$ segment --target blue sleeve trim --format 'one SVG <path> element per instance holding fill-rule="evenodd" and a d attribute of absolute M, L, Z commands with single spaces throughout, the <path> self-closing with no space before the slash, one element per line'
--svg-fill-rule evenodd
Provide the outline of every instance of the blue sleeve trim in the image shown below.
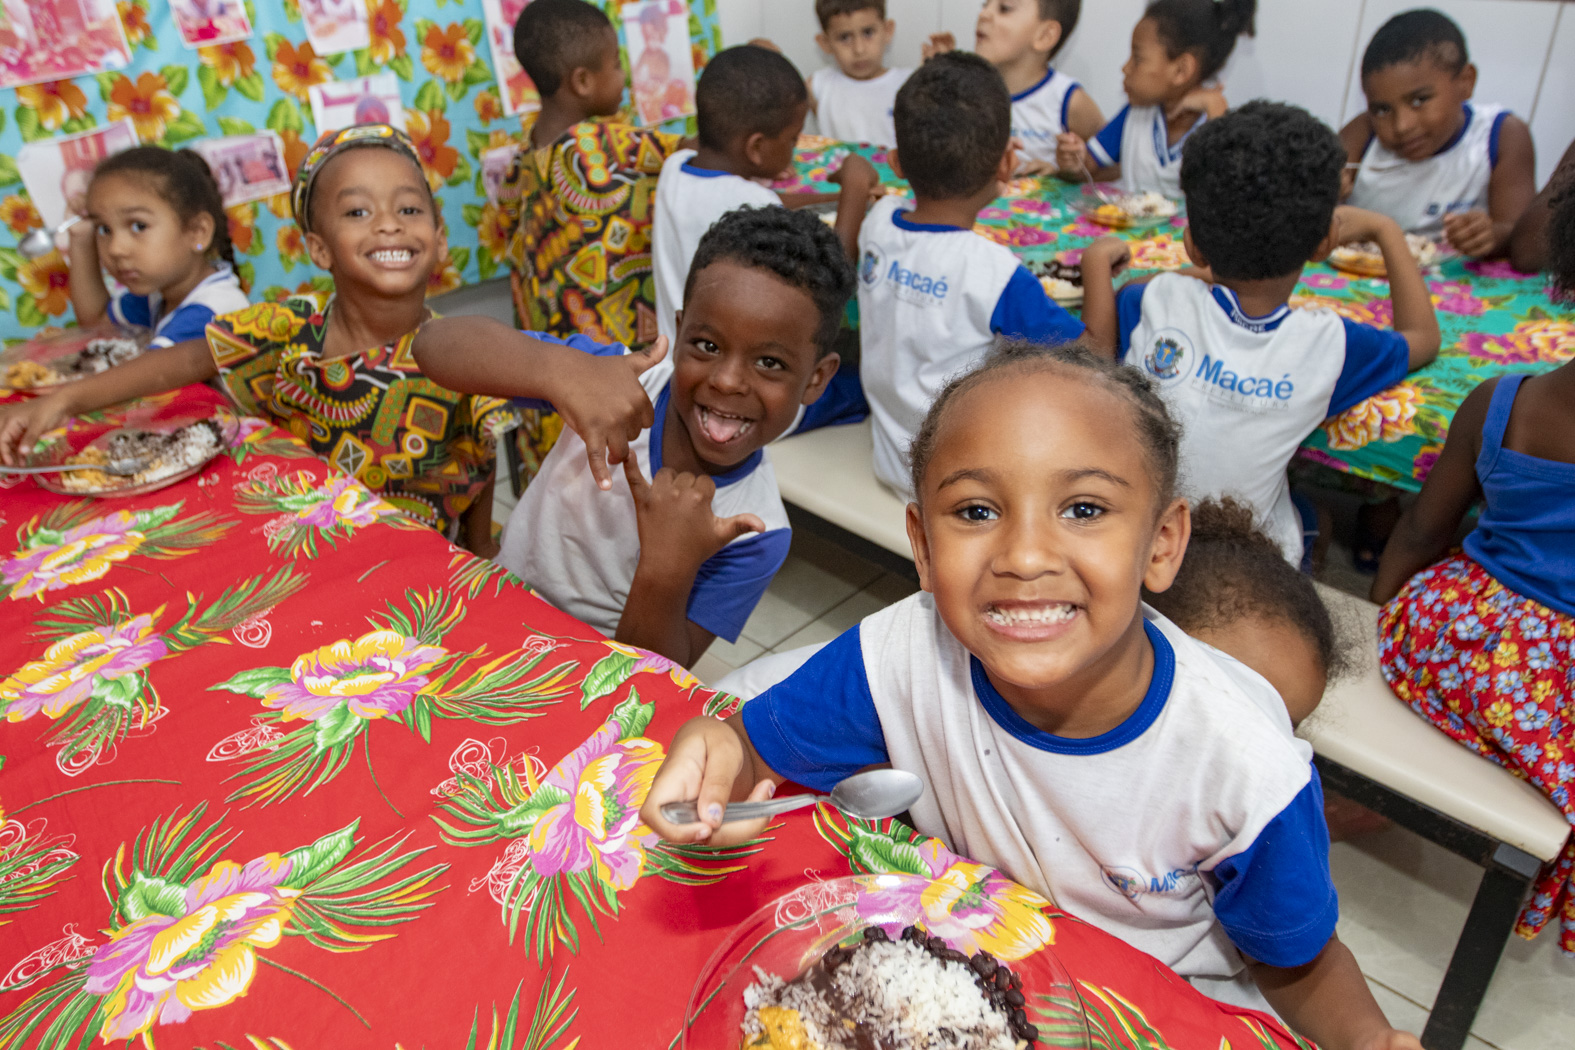
<path fill-rule="evenodd" d="M 706 561 L 699 570 L 686 607 L 687 619 L 730 643 L 736 641 L 745 623 L 786 558 L 791 537 L 791 529 L 781 528 L 731 543 Z"/>
<path fill-rule="evenodd" d="M 539 331 L 521 330 L 522 334 L 547 343 L 566 346 L 594 356 L 622 356 L 628 352 L 627 347 L 621 344 L 605 344 L 599 343 L 582 334 L 576 334 L 566 337 L 561 337 L 548 333 Z M 514 406 L 551 412 L 556 410 L 548 400 L 536 398 L 514 398 L 511 402 Z"/>
<path fill-rule="evenodd" d="M 1344 362 L 1330 399 L 1327 416 L 1335 416 L 1361 401 L 1393 386 L 1404 378 L 1409 369 L 1409 345 L 1402 334 L 1390 330 L 1377 328 L 1342 318 L 1345 337 Z"/>
<path fill-rule="evenodd" d="M 1217 864 L 1213 873 L 1221 885 L 1214 899 L 1214 913 L 1237 948 L 1258 961 L 1276 967 L 1298 967 L 1313 960 L 1334 935 L 1340 907 L 1328 864 L 1329 838 L 1323 812 L 1323 798 L 1317 770 L 1310 770 L 1310 780 L 1289 805 L 1267 824 L 1247 849 Z"/>
<path fill-rule="evenodd" d="M 1495 118 L 1490 131 L 1488 147 L 1490 162 L 1490 168 L 1496 168 L 1499 158 L 1499 143 L 1501 129 L 1505 121 L 1511 114 L 1507 109 L 1499 113 Z"/>
<path fill-rule="evenodd" d="M 1121 161 L 1121 145 L 1124 132 L 1124 126 L 1129 115 L 1130 105 L 1126 105 L 1088 144 L 1089 150 L 1101 167 L 1109 167 Z"/>
<path fill-rule="evenodd" d="M 1073 341 L 1082 335 L 1085 327 L 1069 313 L 1051 300 L 1036 277 L 1022 265 L 1018 265 L 998 299 L 990 320 L 990 328 L 993 333 L 1049 345 Z"/>
<path fill-rule="evenodd" d="M 1073 96 L 1082 86 L 1074 81 L 1063 97 L 1060 114 L 1060 125 L 1063 132 L 1069 131 L 1068 120 L 1070 104 Z"/>
<path fill-rule="evenodd" d="M 852 772 L 890 761 L 864 664 L 859 626 L 854 626 L 821 649 L 793 675 L 744 705 L 741 719 L 753 747 L 774 773 L 815 790 L 828 791 Z"/>
<path fill-rule="evenodd" d="M 1131 336 L 1141 319 L 1141 301 L 1149 282 L 1128 284 L 1116 291 L 1116 303 L 1118 318 L 1118 360 L 1124 359 L 1130 350 Z"/>
<path fill-rule="evenodd" d="M 160 326 L 158 334 L 149 344 L 150 348 L 168 347 L 181 342 L 204 338 L 207 326 L 215 316 L 215 312 L 210 306 L 190 302 L 180 307 Z"/>

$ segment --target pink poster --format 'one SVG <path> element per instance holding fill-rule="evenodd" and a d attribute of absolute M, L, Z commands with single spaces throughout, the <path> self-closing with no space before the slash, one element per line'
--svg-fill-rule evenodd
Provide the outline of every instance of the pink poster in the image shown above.
<path fill-rule="evenodd" d="M 0 0 L 0 88 L 9 88 L 37 82 L 59 80 L 125 68 L 130 62 L 130 53 L 114 0 Z"/>

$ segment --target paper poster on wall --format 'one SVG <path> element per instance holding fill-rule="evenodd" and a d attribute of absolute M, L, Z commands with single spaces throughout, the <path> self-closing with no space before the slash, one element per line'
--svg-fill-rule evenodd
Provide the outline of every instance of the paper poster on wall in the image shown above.
<path fill-rule="evenodd" d="M 183 41 L 188 48 L 194 48 L 233 42 L 245 39 L 252 35 L 252 28 L 242 0 L 171 0 L 171 10 Z"/>
<path fill-rule="evenodd" d="M 369 14 L 365 0 L 297 0 L 306 28 L 308 39 L 317 55 L 324 56 L 365 48 L 370 44 Z"/>
<path fill-rule="evenodd" d="M 194 144 L 194 148 L 207 162 L 217 181 L 225 207 L 265 199 L 290 190 L 291 180 L 285 162 L 280 138 L 272 132 L 259 133 L 204 140 Z"/>
<path fill-rule="evenodd" d="M 122 69 L 130 63 L 130 51 L 114 0 L 0 0 L 0 89 L 45 81 L 65 80 L 82 75 Z"/>
<path fill-rule="evenodd" d="M 138 139 L 131 119 L 124 119 L 86 132 L 22 145 L 15 159 L 25 187 L 46 228 L 56 226 L 70 213 L 68 202 L 80 195 L 85 195 L 93 170 L 103 158 L 136 145 Z"/>
<path fill-rule="evenodd" d="M 489 201 L 496 204 L 501 186 L 520 149 L 520 144 L 512 143 L 486 151 L 481 154 L 481 175 L 484 193 Z"/>
<path fill-rule="evenodd" d="M 540 99 L 535 86 L 519 64 L 513 51 L 513 27 L 519 16 L 531 0 L 482 0 L 484 20 L 494 68 L 498 77 L 505 112 L 510 115 L 537 111 L 540 107 Z"/>
<path fill-rule="evenodd" d="M 694 114 L 694 89 L 695 75 L 689 29 L 689 13 L 686 0 L 644 0 L 623 5 L 621 12 L 625 48 L 630 64 L 630 88 L 637 120 L 642 124 L 651 125 Z"/>
<path fill-rule="evenodd" d="M 376 75 L 312 86 L 308 91 L 313 120 L 319 134 L 363 123 L 387 123 L 402 130 L 406 129 L 405 114 L 400 97 L 398 77 L 393 73 L 381 73 Z"/>

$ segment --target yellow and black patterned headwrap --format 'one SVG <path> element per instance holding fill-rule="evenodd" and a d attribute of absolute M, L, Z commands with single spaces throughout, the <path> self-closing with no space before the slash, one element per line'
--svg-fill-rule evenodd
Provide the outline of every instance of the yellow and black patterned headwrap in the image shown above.
<path fill-rule="evenodd" d="M 408 157 L 425 178 L 426 170 L 412 141 L 404 132 L 388 124 L 361 124 L 325 133 L 318 139 L 302 162 L 295 178 L 291 193 L 293 218 L 303 234 L 310 231 L 310 205 L 312 189 L 316 178 L 330 159 L 350 149 L 374 147 L 388 148 Z"/>

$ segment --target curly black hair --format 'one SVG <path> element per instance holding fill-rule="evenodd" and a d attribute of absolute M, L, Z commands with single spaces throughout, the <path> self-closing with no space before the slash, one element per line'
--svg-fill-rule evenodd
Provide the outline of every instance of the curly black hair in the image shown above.
<path fill-rule="evenodd" d="M 1000 340 L 976 366 L 950 379 L 936 395 L 909 448 L 912 488 L 916 498 L 922 498 L 924 475 L 935 453 L 937 436 L 948 408 L 958 397 L 1003 372 L 1023 374 L 1056 371 L 1080 373 L 1122 397 L 1131 406 L 1134 426 L 1143 442 L 1160 509 L 1168 505 L 1174 496 L 1178 477 L 1181 429 L 1148 377 L 1138 368 L 1117 364 L 1091 346 L 1078 342 L 1051 346 L 1020 340 Z"/>
<path fill-rule="evenodd" d="M 1258 527 L 1251 508 L 1229 497 L 1202 500 L 1191 510 L 1191 535 L 1181 568 L 1168 590 L 1157 593 L 1144 590 L 1143 599 L 1187 633 L 1218 630 L 1247 619 L 1278 621 L 1300 632 L 1315 649 L 1329 679 L 1338 678 L 1345 669 L 1345 659 L 1333 620 L 1311 578 L 1287 563 L 1278 544 Z"/>
<path fill-rule="evenodd" d="M 610 50 L 616 52 L 618 45 L 616 33 L 606 14 L 585 0 L 535 0 L 524 7 L 514 27 L 513 44 L 515 56 L 542 98 L 551 98 L 560 88 L 564 80 L 577 68 L 598 69 Z"/>
<path fill-rule="evenodd" d="M 221 192 L 214 175 L 206 161 L 195 151 L 184 149 L 177 151 L 155 146 L 137 146 L 112 155 L 97 164 L 93 176 L 94 181 L 106 175 L 140 176 L 175 210 L 183 224 L 188 224 L 201 213 L 212 217 L 214 227 L 213 241 L 206 251 L 237 269 Z"/>
<path fill-rule="evenodd" d="M 1184 147 L 1180 183 L 1185 196 L 1191 237 L 1218 277 L 1253 280 L 1289 275 L 1305 265 L 1328 233 L 1338 198 L 1346 154 L 1335 132 L 1303 109 L 1280 103 L 1253 101 L 1195 130 Z"/>
<path fill-rule="evenodd" d="M 1200 82 L 1210 79 L 1222 68 L 1232 52 L 1240 35 L 1255 35 L 1256 0 L 1154 0 L 1145 10 L 1143 18 L 1152 21 L 1169 57 L 1173 60 L 1189 52 L 1195 54 L 1199 64 L 1197 77 Z"/>
<path fill-rule="evenodd" d="M 814 10 L 822 30 L 828 30 L 830 19 L 837 16 L 850 15 L 866 9 L 873 9 L 883 21 L 886 17 L 886 0 L 815 0 Z"/>
<path fill-rule="evenodd" d="M 815 337 L 820 358 L 830 352 L 835 342 L 845 306 L 855 291 L 855 272 L 834 232 L 813 214 L 774 206 L 745 206 L 726 213 L 711 226 L 699 242 L 686 279 L 684 297 L 688 301 L 698 274 L 709 266 L 724 260 L 771 273 L 807 293 L 815 303 L 820 316 Z"/>
<path fill-rule="evenodd" d="M 713 150 L 726 150 L 737 140 L 759 132 L 772 137 L 784 131 L 800 106 L 807 106 L 808 94 L 805 82 L 791 62 L 776 51 L 753 45 L 740 45 L 721 51 L 707 63 L 696 85 L 696 105 L 699 143 Z"/>
<path fill-rule="evenodd" d="M 1575 300 L 1575 182 L 1554 197 L 1546 231 L 1548 251 L 1545 267 L 1554 293 L 1565 302 Z"/>
<path fill-rule="evenodd" d="M 1395 65 L 1431 59 L 1452 75 L 1459 73 L 1469 60 L 1466 42 L 1462 31 L 1454 21 L 1439 11 L 1431 9 L 1414 9 L 1393 16 L 1376 31 L 1364 52 L 1360 70 L 1362 78 Z"/>
<path fill-rule="evenodd" d="M 989 62 L 970 52 L 947 52 L 928 61 L 907 79 L 895 99 L 894 119 L 900 166 L 918 197 L 940 200 L 968 199 L 992 183 L 1011 136 L 1011 98 L 1001 74 Z"/>

